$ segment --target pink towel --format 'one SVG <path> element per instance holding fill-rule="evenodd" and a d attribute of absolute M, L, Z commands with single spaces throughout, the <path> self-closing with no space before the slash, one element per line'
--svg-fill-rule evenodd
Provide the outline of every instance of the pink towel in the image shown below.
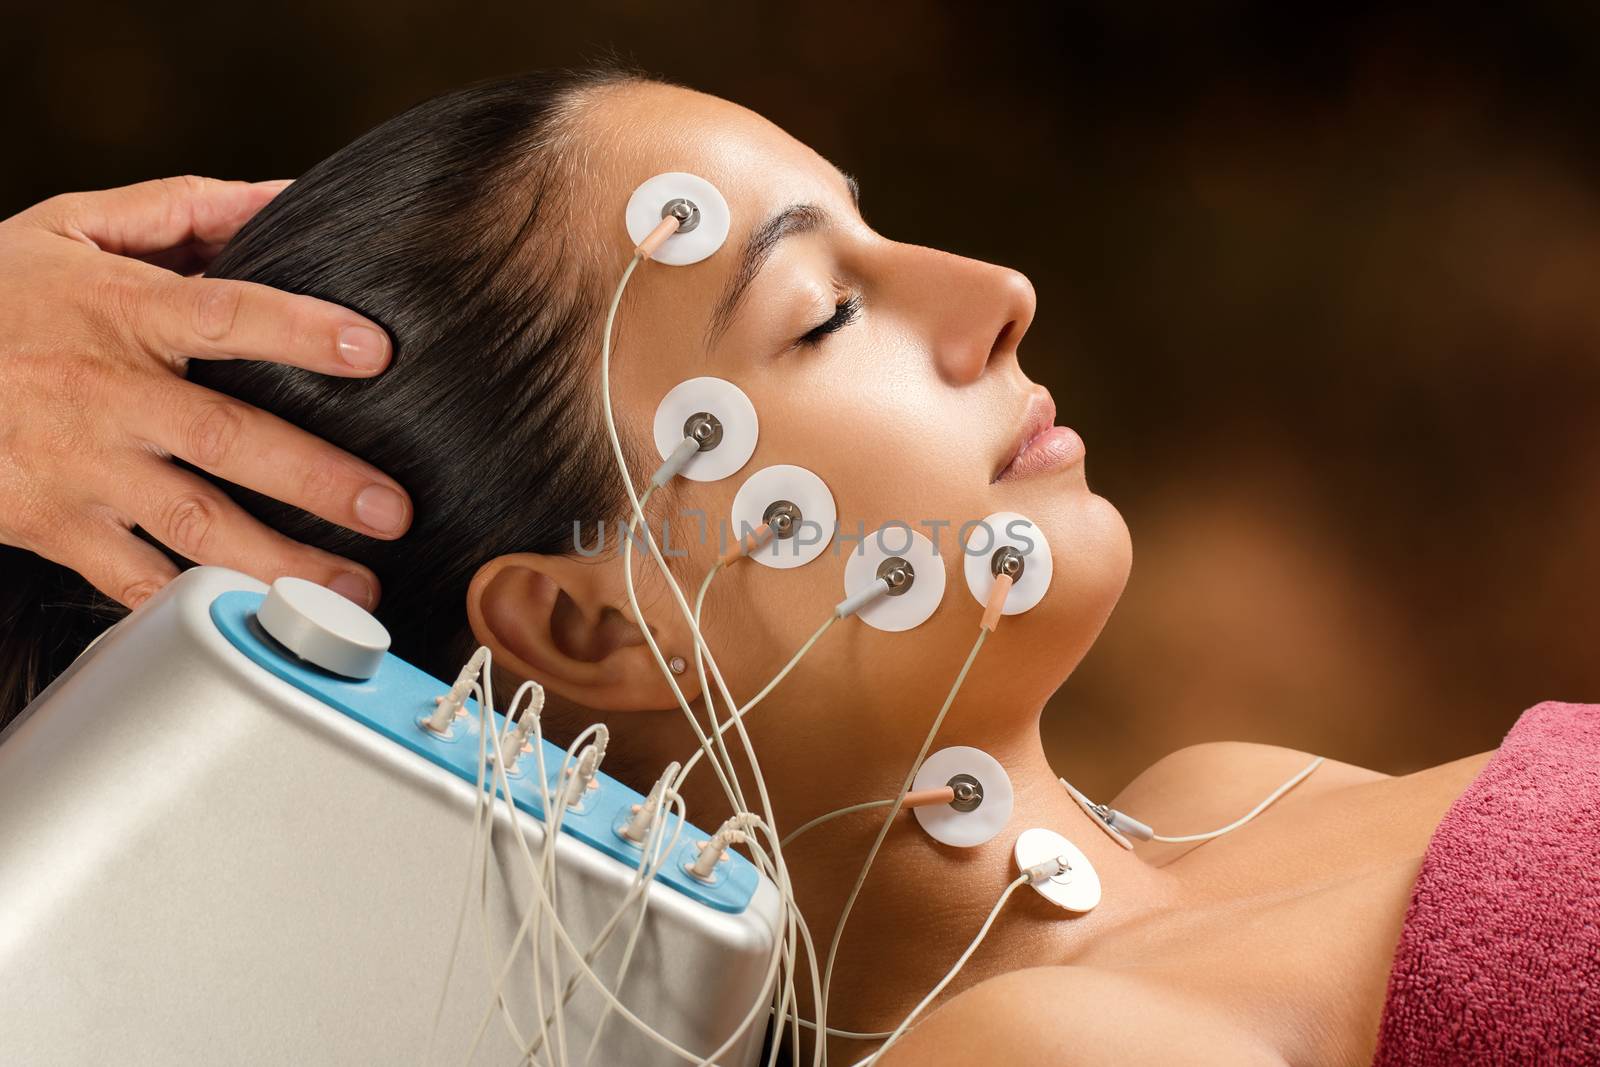
<path fill-rule="evenodd" d="M 1480 774 L 1451 807 L 1429 842 L 1413 892 L 1389 980 L 1373 1067 L 1418 1067 L 1422 1065 L 1600 1065 L 1600 705 L 1545 702 L 1525 711 Z"/>

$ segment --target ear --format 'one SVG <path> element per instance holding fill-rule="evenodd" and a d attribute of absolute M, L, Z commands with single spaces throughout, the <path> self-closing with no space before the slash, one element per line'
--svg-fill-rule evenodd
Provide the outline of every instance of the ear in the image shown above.
<path fill-rule="evenodd" d="M 602 561 L 527 553 L 499 555 L 480 567 L 468 588 L 466 609 L 475 640 L 491 650 L 495 664 L 520 677 L 536 679 L 553 693 L 597 712 L 663 709 L 676 706 L 676 700 L 629 609 L 620 576 Z M 678 655 L 692 663 L 693 650 L 688 629 L 674 605 L 669 602 L 670 615 L 651 631 L 666 659 Z M 694 670 L 675 677 L 687 700 L 700 695 Z"/>

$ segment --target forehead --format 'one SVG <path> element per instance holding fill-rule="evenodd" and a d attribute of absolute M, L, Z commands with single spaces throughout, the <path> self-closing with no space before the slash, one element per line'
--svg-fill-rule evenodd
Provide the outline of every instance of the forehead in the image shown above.
<path fill-rule="evenodd" d="M 688 171 L 707 179 L 723 193 L 733 214 L 732 236 L 742 236 L 773 211 L 795 202 L 813 202 L 848 210 L 851 198 L 845 178 L 833 164 L 758 113 L 717 97 L 678 87 L 645 82 L 597 90 L 581 110 L 576 123 L 578 181 L 575 193 L 580 210 L 592 212 L 599 234 L 627 239 L 622 212 L 634 188 L 649 178 L 665 171 Z M 727 255 L 726 246 L 715 259 Z"/>

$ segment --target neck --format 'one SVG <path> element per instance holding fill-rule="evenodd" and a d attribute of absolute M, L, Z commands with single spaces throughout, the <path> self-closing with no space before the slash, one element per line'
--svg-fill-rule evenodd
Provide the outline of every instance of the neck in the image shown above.
<path fill-rule="evenodd" d="M 1103 887 L 1101 902 L 1087 914 L 1068 913 L 1025 887 L 1014 892 L 983 944 L 942 994 L 946 998 L 986 978 L 1024 966 L 1068 962 L 1086 955 L 1105 934 L 1162 907 L 1170 898 L 1169 879 L 1117 843 L 1072 799 L 1045 758 L 1034 719 L 1006 737 L 987 736 L 982 747 L 1007 769 L 1016 799 L 1007 828 L 986 845 L 963 849 L 941 846 L 926 835 L 909 812 L 898 813 L 848 917 L 829 991 L 829 1027 L 858 1032 L 890 1032 L 956 962 L 1018 871 L 1011 851 L 1018 834 L 1036 826 L 1056 831 L 1077 846 L 1093 864 Z M 823 967 L 835 926 L 887 809 L 874 809 L 821 826 L 786 850 L 798 897 Z M 871 1051 L 872 1043 L 835 1038 L 829 1055 L 847 1063 Z M 816 1018 L 806 981 L 801 1007 L 805 1018 Z"/>

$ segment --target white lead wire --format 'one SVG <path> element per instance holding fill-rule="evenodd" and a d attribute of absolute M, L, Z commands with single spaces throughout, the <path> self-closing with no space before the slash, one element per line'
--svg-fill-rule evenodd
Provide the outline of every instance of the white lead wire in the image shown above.
<path fill-rule="evenodd" d="M 1224 827 L 1204 833 L 1176 836 L 1153 835 L 1152 840 L 1169 843 L 1184 843 L 1208 840 L 1233 831 L 1249 822 L 1296 785 L 1307 777 L 1324 762 L 1324 757 L 1318 756 L 1299 772 L 1282 784 L 1248 813 Z"/>

